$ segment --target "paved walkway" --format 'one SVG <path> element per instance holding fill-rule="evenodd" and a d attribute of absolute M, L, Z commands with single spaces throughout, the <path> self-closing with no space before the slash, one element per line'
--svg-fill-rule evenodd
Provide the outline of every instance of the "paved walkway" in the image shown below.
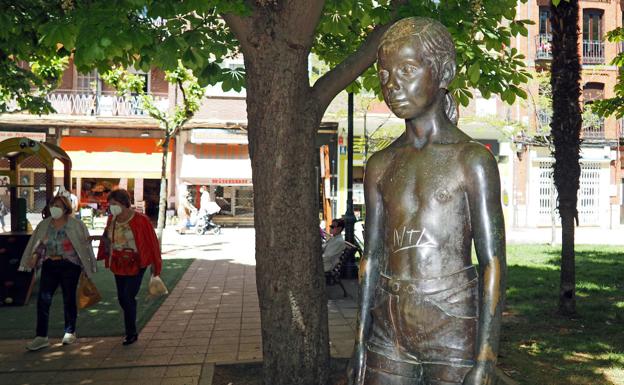
<path fill-rule="evenodd" d="M 24 350 L 25 340 L 7 341 L 0 342 L 0 385 L 23 384 L 134 384 L 181 384 L 188 385 L 195 384 L 210 385 L 214 366 L 219 363 L 262 361 L 262 349 L 259 308 L 255 280 L 255 268 L 253 258 L 253 229 L 225 229 L 222 237 L 166 234 L 163 248 L 166 258 L 200 257 L 190 267 L 162 305 L 141 332 L 138 343 L 127 347 L 121 345 L 121 338 L 80 338 L 75 345 L 63 346 L 57 340 L 51 348 L 36 352 L 28 352 Z M 356 308 L 352 297 L 342 298 L 342 290 L 331 286 L 328 307 L 332 356 L 349 358 L 353 344 Z"/>
<path fill-rule="evenodd" d="M 4 341 L 0 342 L 0 385 L 25 384 L 83 384 L 210 385 L 215 364 L 262 361 L 262 349 L 259 308 L 255 282 L 254 229 L 225 229 L 220 236 L 179 235 L 167 228 L 163 244 L 164 258 L 197 258 L 143 330 L 137 343 L 127 347 L 120 345 L 121 337 L 93 338 L 80 338 L 75 345 L 63 346 L 57 341 L 49 348 L 35 353 L 24 351 L 25 340 Z M 330 350 L 333 357 L 349 357 L 352 349 L 356 314 L 356 305 L 353 297 L 356 282 L 348 282 L 350 295 L 345 300 L 339 287 L 330 287 L 329 316 Z M 581 229 L 576 232 L 579 243 L 624 243 L 619 230 Z M 507 231 L 509 242 L 543 243 L 550 241 L 550 229 L 524 230 Z"/>

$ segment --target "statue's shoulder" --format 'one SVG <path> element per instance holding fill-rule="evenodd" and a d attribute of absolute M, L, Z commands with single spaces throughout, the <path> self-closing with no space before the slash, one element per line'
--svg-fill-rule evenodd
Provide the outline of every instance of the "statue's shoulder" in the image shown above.
<path fill-rule="evenodd" d="M 470 140 L 459 144 L 461 148 L 459 152 L 460 159 L 462 159 L 462 163 L 471 168 L 490 168 L 492 167 L 497 168 L 497 162 L 492 152 L 484 145 L 474 140 Z"/>
<path fill-rule="evenodd" d="M 396 148 L 391 145 L 375 153 L 371 156 L 367 162 L 366 167 L 368 169 L 382 170 L 386 168 L 391 162 L 394 157 L 394 153 L 396 152 Z"/>

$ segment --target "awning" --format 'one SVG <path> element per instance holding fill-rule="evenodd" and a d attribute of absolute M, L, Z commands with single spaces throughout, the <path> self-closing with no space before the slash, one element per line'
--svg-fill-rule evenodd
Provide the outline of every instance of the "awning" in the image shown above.
<path fill-rule="evenodd" d="M 182 183 L 197 184 L 232 186 L 252 186 L 252 176 L 251 163 L 250 159 L 227 159 L 199 158 L 194 155 L 185 154 L 182 157 L 181 169 L 179 178 Z"/>
<path fill-rule="evenodd" d="M 95 178 L 132 178 L 159 179 L 161 175 L 161 171 L 162 153 L 154 153 L 148 154 L 142 153 L 120 152 L 97 152 L 75 151 L 66 151 L 73 163 L 72 173 L 72 177 Z M 54 166 L 55 176 L 62 176 L 62 168 L 59 163 Z"/>

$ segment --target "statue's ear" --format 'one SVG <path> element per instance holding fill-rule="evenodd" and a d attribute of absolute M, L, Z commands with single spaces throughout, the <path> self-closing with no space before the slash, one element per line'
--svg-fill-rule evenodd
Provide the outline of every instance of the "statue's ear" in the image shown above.
<path fill-rule="evenodd" d="M 440 88 L 444 88 L 447 89 L 449 85 L 454 78 L 456 73 L 456 66 L 453 60 L 448 60 L 450 61 L 445 62 L 443 66 L 442 67 L 441 79 L 440 84 L 441 82 Z"/>

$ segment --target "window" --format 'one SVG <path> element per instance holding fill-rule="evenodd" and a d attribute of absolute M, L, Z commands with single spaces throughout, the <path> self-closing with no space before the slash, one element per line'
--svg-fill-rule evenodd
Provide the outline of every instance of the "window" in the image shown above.
<path fill-rule="evenodd" d="M 591 103 L 596 100 L 604 99 L 604 84 L 596 82 L 587 82 L 583 88 L 583 97 L 585 104 Z"/>
<path fill-rule="evenodd" d="M 542 6 L 540 7 L 539 8 L 539 34 L 542 35 L 551 34 L 552 30 L 550 22 L 550 9 L 551 8 Z"/>
<path fill-rule="evenodd" d="M 76 80 L 76 90 L 84 92 L 93 92 L 98 90 L 98 75 L 97 70 L 93 70 L 87 73 L 77 73 Z"/>
<path fill-rule="evenodd" d="M 150 84 L 149 83 L 150 79 L 149 74 L 143 71 L 134 69 L 135 68 L 131 67 L 127 71 L 143 79 L 143 90 L 145 94 L 149 93 L 149 88 Z"/>
<path fill-rule="evenodd" d="M 603 11 L 594 9 L 586 9 L 583 13 L 583 40 L 592 41 L 602 41 L 602 19 Z"/>

